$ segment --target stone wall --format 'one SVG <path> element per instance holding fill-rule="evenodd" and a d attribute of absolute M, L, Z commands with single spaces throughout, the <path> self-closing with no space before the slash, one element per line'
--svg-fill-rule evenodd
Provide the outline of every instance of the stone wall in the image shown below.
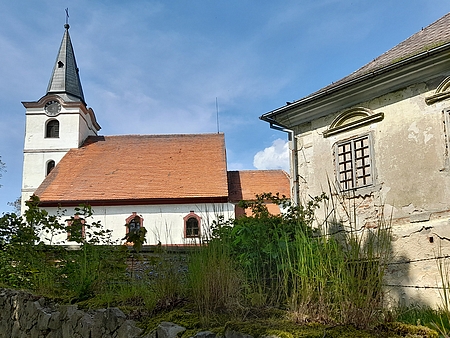
<path fill-rule="evenodd" d="M 140 337 L 143 333 L 142 329 L 136 327 L 134 322 L 127 319 L 124 313 L 117 308 L 113 308 L 84 311 L 78 309 L 76 305 L 61 305 L 55 304 L 48 300 L 20 291 L 4 289 L 0 289 L 0 338 L 83 338 L 87 337 L 94 338 L 127 338 Z"/>
<path fill-rule="evenodd" d="M 50 300 L 21 291 L 6 289 L 0 289 L 0 338 L 139 338 L 176 338 L 187 329 L 171 322 L 163 322 L 152 332 L 146 333 L 135 325 L 134 321 L 127 319 L 125 314 L 117 308 L 100 309 L 84 311 L 79 309 L 76 305 L 58 305 Z M 228 330 L 221 338 L 252 338 L 247 335 Z M 194 338 L 216 338 L 215 334 L 209 331 L 195 333 Z"/>

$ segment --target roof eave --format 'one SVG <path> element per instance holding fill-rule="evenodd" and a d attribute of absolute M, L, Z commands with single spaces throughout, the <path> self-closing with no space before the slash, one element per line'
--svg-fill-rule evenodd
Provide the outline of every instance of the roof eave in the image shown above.
<path fill-rule="evenodd" d="M 168 198 L 162 198 L 122 199 L 103 199 L 81 200 L 41 200 L 39 204 L 40 207 L 75 207 L 83 204 L 93 206 L 113 206 L 136 205 L 163 205 L 186 204 L 213 203 L 228 203 L 228 196 L 212 196 L 210 197 L 190 197 Z"/>
<path fill-rule="evenodd" d="M 329 114 L 329 113 L 352 106 L 361 102 L 369 99 L 403 87 L 413 83 L 419 77 L 427 77 L 440 71 L 450 69 L 450 43 L 434 48 L 384 67 L 324 90 L 319 91 L 317 93 L 271 111 L 260 116 L 260 119 L 274 125 L 280 126 L 284 128 L 291 128 L 295 126 Z"/>

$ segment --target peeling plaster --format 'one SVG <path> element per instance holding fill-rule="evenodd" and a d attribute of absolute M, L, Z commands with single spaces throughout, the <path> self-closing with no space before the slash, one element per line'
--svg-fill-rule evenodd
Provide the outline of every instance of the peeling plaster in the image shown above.
<path fill-rule="evenodd" d="M 415 120 L 410 126 L 408 129 L 409 134 L 408 135 L 408 139 L 412 139 L 418 142 L 419 127 L 418 129 L 417 124 L 417 123 Z"/>
<path fill-rule="evenodd" d="M 440 235 L 436 233 L 431 233 L 436 236 L 441 240 L 448 241 L 450 241 L 450 238 L 444 236 L 440 236 Z"/>
<path fill-rule="evenodd" d="M 413 214 L 414 212 L 418 212 L 422 211 L 418 209 L 411 203 L 408 205 L 404 206 L 401 208 L 403 212 L 404 212 L 408 214 Z"/>
<path fill-rule="evenodd" d="M 431 216 L 431 212 L 422 212 L 418 213 L 415 213 L 410 216 L 410 221 L 411 223 L 420 222 L 425 222 L 429 221 Z"/>
<path fill-rule="evenodd" d="M 434 135 L 429 133 L 432 129 L 432 127 L 428 127 L 423 133 L 424 139 L 424 143 L 427 144 L 427 142 L 433 138 L 434 136 Z"/>

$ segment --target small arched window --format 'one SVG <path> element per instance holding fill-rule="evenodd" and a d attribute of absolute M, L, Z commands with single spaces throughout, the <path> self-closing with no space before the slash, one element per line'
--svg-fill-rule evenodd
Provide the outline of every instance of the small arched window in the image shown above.
<path fill-rule="evenodd" d="M 84 241 L 86 237 L 85 228 L 85 220 L 78 215 L 76 214 L 71 220 L 67 220 L 67 224 L 66 228 L 67 234 L 67 240 L 70 241 L 74 241 L 78 243 L 80 243 Z"/>
<path fill-rule="evenodd" d="M 184 232 L 185 238 L 195 238 L 200 237 L 201 232 L 200 234 L 201 217 L 200 217 L 193 212 L 195 211 L 190 211 L 190 214 L 189 214 L 183 218 L 184 222 Z"/>
<path fill-rule="evenodd" d="M 53 169 L 55 166 L 55 161 L 51 160 L 47 162 L 46 175 L 50 174 L 50 173 Z"/>
<path fill-rule="evenodd" d="M 143 223 L 144 219 L 138 215 L 136 214 L 138 213 L 134 212 L 126 219 L 126 234 L 130 233 L 137 233 L 143 225 Z"/>
<path fill-rule="evenodd" d="M 141 226 L 141 220 L 139 216 L 135 216 L 128 224 L 128 227 L 130 232 L 138 232 Z"/>
<path fill-rule="evenodd" d="M 59 121 L 57 120 L 49 120 L 46 126 L 46 138 L 59 138 Z"/>

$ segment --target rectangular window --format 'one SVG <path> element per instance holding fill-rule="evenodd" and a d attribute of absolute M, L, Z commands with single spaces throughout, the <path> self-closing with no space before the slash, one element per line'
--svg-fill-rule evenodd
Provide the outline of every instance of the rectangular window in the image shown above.
<path fill-rule="evenodd" d="M 371 148 L 370 135 L 365 135 L 355 138 L 337 143 L 335 147 L 336 165 L 337 178 L 341 189 L 344 191 L 369 186 L 373 184 L 373 176 L 372 163 Z"/>

